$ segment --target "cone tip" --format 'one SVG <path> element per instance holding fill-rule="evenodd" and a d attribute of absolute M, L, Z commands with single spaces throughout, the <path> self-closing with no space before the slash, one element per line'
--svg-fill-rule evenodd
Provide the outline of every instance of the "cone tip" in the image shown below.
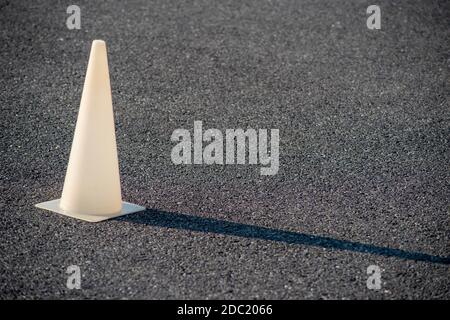
<path fill-rule="evenodd" d="M 96 39 L 98 40 L 93 40 L 92 45 L 93 49 L 95 47 L 105 47 L 106 45 L 105 41 L 101 40 L 100 40 Z"/>

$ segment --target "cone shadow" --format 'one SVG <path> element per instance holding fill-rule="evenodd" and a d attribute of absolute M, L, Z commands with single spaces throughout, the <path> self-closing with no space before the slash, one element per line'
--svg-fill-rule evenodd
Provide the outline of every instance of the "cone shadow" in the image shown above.
<path fill-rule="evenodd" d="M 422 253 L 403 250 L 349 241 L 282 230 L 238 223 L 215 219 L 211 218 L 207 218 L 184 214 L 167 212 L 152 209 L 148 209 L 142 212 L 117 218 L 116 220 L 126 221 L 131 223 L 175 229 L 185 230 L 208 233 L 213 233 L 255 239 L 274 241 L 290 244 L 312 246 L 338 250 L 356 252 L 389 257 L 394 257 L 406 260 L 411 260 L 450 265 L 450 257 L 435 256 Z"/>

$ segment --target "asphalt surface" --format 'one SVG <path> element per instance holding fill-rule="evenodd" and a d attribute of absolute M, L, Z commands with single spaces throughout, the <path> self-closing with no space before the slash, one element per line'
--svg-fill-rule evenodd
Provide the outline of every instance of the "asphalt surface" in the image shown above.
<path fill-rule="evenodd" d="M 366 9 L 372 1 L 283 1 L 134 1 L 76 2 L 81 8 L 81 30 L 68 30 L 65 24 L 69 2 L 0 0 L 0 165 L 0 233 L 0 299 L 46 298 L 245 299 L 450 299 L 449 126 L 450 3 L 446 1 L 378 1 L 382 18 L 381 30 L 366 29 Z M 91 44 L 95 38 L 107 41 L 124 200 L 148 207 L 148 211 L 96 224 L 87 223 L 35 208 L 35 203 L 60 198 Z M 278 128 L 280 132 L 280 170 L 276 176 L 261 176 L 257 165 L 174 166 L 170 160 L 172 131 L 178 128 L 193 129 L 194 120 L 202 120 L 205 128 Z M 66 289 L 67 266 L 78 265 L 82 273 L 82 290 Z M 368 290 L 366 269 L 373 264 L 382 269 L 382 289 Z"/>

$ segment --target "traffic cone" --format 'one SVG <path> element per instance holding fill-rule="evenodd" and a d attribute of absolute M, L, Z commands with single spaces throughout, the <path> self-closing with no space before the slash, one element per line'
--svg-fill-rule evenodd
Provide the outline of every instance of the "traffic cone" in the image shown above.
<path fill-rule="evenodd" d="M 105 41 L 93 40 L 82 96 L 78 117 L 62 194 L 61 199 L 54 200 L 37 204 L 37 207 L 90 222 L 96 222 L 139 211 L 144 210 L 144 207 L 122 201 L 121 194 L 120 179 L 116 143 L 112 102 L 106 47 Z"/>

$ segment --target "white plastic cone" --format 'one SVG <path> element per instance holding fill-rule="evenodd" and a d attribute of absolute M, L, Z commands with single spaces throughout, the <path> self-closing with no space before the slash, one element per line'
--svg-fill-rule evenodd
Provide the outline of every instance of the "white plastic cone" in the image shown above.
<path fill-rule="evenodd" d="M 40 203 L 35 206 L 76 218 L 92 222 L 96 222 L 146 209 L 143 207 L 125 202 L 122 202 L 121 196 L 120 179 L 116 144 L 114 122 L 106 46 L 105 42 L 100 40 L 94 40 L 92 46 L 84 85 L 76 127 L 61 199 Z"/>

